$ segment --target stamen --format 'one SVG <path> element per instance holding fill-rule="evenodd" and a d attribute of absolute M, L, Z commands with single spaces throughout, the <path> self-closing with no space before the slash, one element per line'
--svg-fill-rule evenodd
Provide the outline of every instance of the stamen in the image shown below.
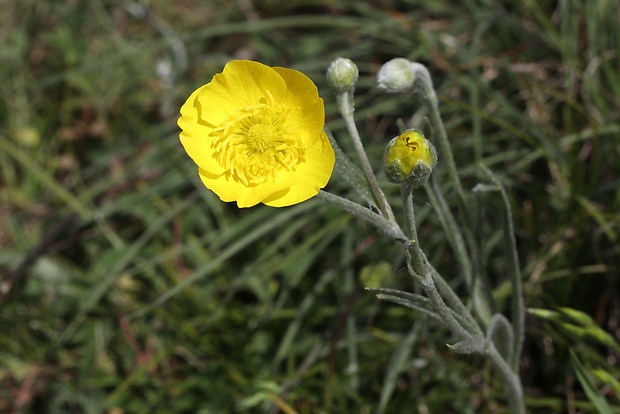
<path fill-rule="evenodd" d="M 279 171 L 294 169 L 297 164 L 304 161 L 304 151 L 298 147 L 299 139 L 286 129 L 286 110 L 276 104 L 273 96 L 270 91 L 265 91 L 266 97 L 262 99 L 258 105 L 245 107 L 232 114 L 216 128 L 212 131 L 214 155 L 219 164 L 231 174 L 233 178 L 238 180 L 245 185 L 255 185 L 268 180 L 274 180 Z"/>

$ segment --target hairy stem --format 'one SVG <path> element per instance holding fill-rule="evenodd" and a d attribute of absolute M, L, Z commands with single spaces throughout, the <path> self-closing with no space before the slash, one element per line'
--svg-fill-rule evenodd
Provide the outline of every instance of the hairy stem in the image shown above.
<path fill-rule="evenodd" d="M 513 351 L 512 358 L 510 362 L 514 372 L 518 372 L 521 353 L 524 336 L 524 330 L 525 308 L 523 297 L 521 275 L 517 251 L 510 205 L 505 189 L 495 175 L 486 166 L 480 165 L 486 176 L 498 187 L 502 198 L 502 204 L 504 241 L 505 253 L 509 270 L 508 272 L 512 288 L 511 307 L 511 317 L 514 331 L 513 342 Z"/>
<path fill-rule="evenodd" d="M 349 133 L 361 163 L 362 169 L 366 177 L 377 202 L 378 207 L 384 217 L 390 221 L 396 221 L 393 212 L 380 186 L 374 173 L 365 151 L 353 117 L 354 109 L 352 91 L 346 91 L 337 95 L 338 105 L 340 111 L 345 121 Z"/>
<path fill-rule="evenodd" d="M 468 338 L 472 335 L 459 323 L 450 310 L 439 293 L 433 279 L 430 265 L 419 244 L 413 204 L 413 197 L 412 188 L 403 184 L 401 187 L 401 195 L 407 223 L 407 230 L 409 234 L 409 240 L 407 248 L 407 259 L 409 272 L 415 279 L 419 281 L 426 294 L 431 301 L 434 308 L 451 331 L 459 339 L 464 339 Z"/>
<path fill-rule="evenodd" d="M 362 206 L 359 204 L 334 194 L 322 190 L 316 195 L 320 198 L 335 206 L 339 207 L 352 214 L 356 217 L 373 225 L 385 234 L 393 239 L 402 241 L 407 239 L 405 235 L 398 224 L 394 221 L 390 221 L 366 207 Z"/>

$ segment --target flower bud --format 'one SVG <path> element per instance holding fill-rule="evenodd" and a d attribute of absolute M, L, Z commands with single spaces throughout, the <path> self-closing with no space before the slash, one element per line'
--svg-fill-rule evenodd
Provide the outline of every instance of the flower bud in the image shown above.
<path fill-rule="evenodd" d="M 327 79 L 333 89 L 339 93 L 351 90 L 353 89 L 355 84 L 358 79 L 359 72 L 357 67 L 353 61 L 349 59 L 339 57 L 332 62 L 329 67 L 327 73 Z"/>
<path fill-rule="evenodd" d="M 434 146 L 419 130 L 413 129 L 408 129 L 389 142 L 386 148 L 384 160 L 384 167 L 386 176 L 390 182 L 409 185 L 413 187 L 419 186 L 425 183 L 430 176 L 437 162 L 437 154 Z"/>
<path fill-rule="evenodd" d="M 409 60 L 402 58 L 395 58 L 385 63 L 378 72 L 376 80 L 378 88 L 386 92 L 393 93 L 405 92 L 413 86 L 415 77 Z"/>

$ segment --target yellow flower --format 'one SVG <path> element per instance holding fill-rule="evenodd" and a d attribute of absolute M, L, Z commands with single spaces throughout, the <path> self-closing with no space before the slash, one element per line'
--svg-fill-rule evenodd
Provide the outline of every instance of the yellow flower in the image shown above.
<path fill-rule="evenodd" d="M 435 166 L 437 161 L 437 156 L 436 151 L 432 143 L 419 131 L 415 129 L 408 129 L 389 142 L 386 148 L 384 160 L 384 167 L 386 175 L 389 181 L 396 183 L 405 183 L 414 186 L 418 186 L 427 181 Z"/>
<path fill-rule="evenodd" d="M 221 74 L 215 75 L 211 82 L 195 90 L 182 107 L 178 124 L 182 130 L 180 140 L 188 154 L 199 167 L 199 175 L 205 186 L 213 191 L 225 202 L 236 201 L 239 207 L 250 207 L 262 202 L 268 206 L 281 207 L 296 204 L 315 196 L 328 182 L 334 167 L 335 154 L 324 131 L 324 105 L 313 82 L 301 72 L 279 67 L 272 68 L 256 62 L 245 60 L 236 60 L 228 63 Z"/>

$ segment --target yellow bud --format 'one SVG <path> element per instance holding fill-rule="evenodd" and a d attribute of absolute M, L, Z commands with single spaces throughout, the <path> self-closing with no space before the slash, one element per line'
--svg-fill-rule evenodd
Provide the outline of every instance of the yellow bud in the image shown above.
<path fill-rule="evenodd" d="M 386 175 L 389 181 L 395 183 L 402 183 L 413 186 L 418 186 L 424 184 L 430 176 L 437 162 L 437 156 L 436 151 L 433 145 L 419 130 L 413 129 L 408 129 L 389 142 L 386 148 L 384 160 L 384 167 Z"/>

